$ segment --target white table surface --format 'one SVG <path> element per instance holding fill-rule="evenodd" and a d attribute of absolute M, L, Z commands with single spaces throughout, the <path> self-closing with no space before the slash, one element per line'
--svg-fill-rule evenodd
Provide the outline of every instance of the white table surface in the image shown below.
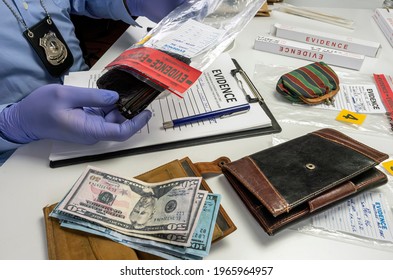
<path fill-rule="evenodd" d="M 268 135 L 229 141 L 118 158 L 51 169 L 48 160 L 51 147 L 51 141 L 40 141 L 28 144 L 17 150 L 10 160 L 0 168 L 0 187 L 2 222 L 0 233 L 0 259 L 22 260 L 47 259 L 47 251 L 42 207 L 58 202 L 70 188 L 87 164 L 90 164 L 122 174 L 133 176 L 170 161 L 188 156 L 194 161 L 209 161 L 225 154 L 233 160 L 271 146 L 273 135 Z M 308 235 L 291 229 L 285 230 L 273 237 L 267 236 L 247 210 L 223 176 L 206 179 L 214 192 L 222 194 L 222 204 L 238 228 L 235 232 L 212 246 L 210 254 L 206 259 L 269 259 L 273 260 L 290 259 L 393 259 L 393 252 L 331 239 Z M 356 29 L 352 30 L 273 11 L 270 18 L 255 18 L 236 39 L 234 46 L 229 52 L 252 77 L 255 65 L 261 63 L 286 65 L 296 67 L 306 65 L 303 60 L 276 55 L 254 50 L 253 45 L 256 36 L 267 33 L 271 24 L 277 22 L 295 25 L 308 26 L 321 30 L 381 42 L 382 49 L 377 58 L 367 58 L 360 71 L 366 73 L 378 72 L 393 75 L 393 49 L 388 43 L 371 17 L 374 9 L 315 8 L 321 11 L 356 20 Z M 95 68 L 103 67 L 119 53 L 129 46 L 143 34 L 145 29 L 130 28 L 103 57 Z M 367 144 L 393 155 L 393 138 L 379 137 L 378 133 L 364 135 L 353 128 L 353 135 Z M 316 127 L 282 124 L 283 131 L 280 135 L 290 138 L 298 136 L 315 129 Z M 279 121 L 281 112 L 276 112 L 274 106 L 269 106 Z M 141 20 L 141 24 L 149 27 L 149 22 Z M 351 71 L 340 67 L 340 71 Z"/>

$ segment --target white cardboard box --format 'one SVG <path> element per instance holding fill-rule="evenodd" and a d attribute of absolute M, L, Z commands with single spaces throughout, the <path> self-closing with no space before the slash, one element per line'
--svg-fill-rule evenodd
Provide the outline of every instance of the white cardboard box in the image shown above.
<path fill-rule="evenodd" d="M 342 51 L 355 53 L 371 57 L 375 57 L 377 54 L 381 46 L 380 43 L 356 38 L 329 33 L 322 32 L 314 30 L 276 23 L 277 24 L 272 25 L 271 34 L 277 37 L 283 38 L 328 48 L 336 49 Z"/>
<path fill-rule="evenodd" d="M 373 17 L 376 22 L 388 41 L 393 47 L 393 15 L 391 15 L 384 9 L 376 9 L 374 14 Z"/>
<path fill-rule="evenodd" d="M 365 57 L 364 55 L 357 54 L 326 48 L 308 44 L 285 39 L 283 39 L 267 35 L 259 36 L 255 39 L 254 47 L 255 49 L 283 55 L 312 61 L 322 61 L 328 64 L 356 70 L 360 70 Z"/>
<path fill-rule="evenodd" d="M 380 15 L 376 14 L 375 14 L 371 17 L 373 17 L 380 29 L 388 41 L 391 45 L 392 47 L 393 45 L 393 34 L 391 31 L 389 34 L 389 30 L 388 28 L 381 18 Z"/>
<path fill-rule="evenodd" d="M 381 8 L 377 8 L 375 11 L 375 14 L 379 15 L 380 18 L 387 28 L 389 32 L 390 35 L 393 35 L 393 11 L 389 11 L 386 9 Z"/>

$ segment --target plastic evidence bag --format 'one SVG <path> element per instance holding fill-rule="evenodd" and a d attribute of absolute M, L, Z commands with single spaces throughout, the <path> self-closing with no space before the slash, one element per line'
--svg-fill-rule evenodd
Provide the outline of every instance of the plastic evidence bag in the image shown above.
<path fill-rule="evenodd" d="M 249 22 L 263 5 L 266 0 L 188 0 L 175 9 L 150 30 L 144 38 L 120 54 L 116 59 L 106 66 L 106 71 L 97 82 L 98 87 L 117 91 L 120 96 L 118 107 L 124 116 L 131 118 L 147 107 L 159 95 L 164 92 L 171 92 L 181 97 L 210 65 L 234 40 L 237 35 Z"/>

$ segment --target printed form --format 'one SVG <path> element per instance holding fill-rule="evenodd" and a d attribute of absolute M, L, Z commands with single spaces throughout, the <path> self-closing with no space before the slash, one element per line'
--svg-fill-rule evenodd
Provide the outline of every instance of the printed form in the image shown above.
<path fill-rule="evenodd" d="M 378 113 L 382 114 L 387 112 L 384 106 L 377 88 L 375 84 L 361 85 L 341 84 L 339 92 L 335 95 L 334 99 L 334 103 L 332 105 L 320 104 L 314 106 L 317 108 L 336 110 L 340 111 L 344 109 L 354 112 L 359 113 Z"/>
<path fill-rule="evenodd" d="M 174 32 L 165 36 L 158 34 L 154 36 L 152 40 L 146 42 L 145 46 L 165 51 L 176 53 L 191 58 L 198 55 L 220 39 L 220 37 L 224 34 L 224 30 L 220 30 L 197 21 L 189 19 L 178 29 Z"/>
<path fill-rule="evenodd" d="M 343 232 L 368 238 L 383 241 L 393 242 L 393 230 L 392 211 L 389 207 L 388 203 L 386 203 L 385 198 L 381 192 L 377 192 L 367 191 L 360 194 L 313 217 L 312 222 L 315 227 Z"/>
<path fill-rule="evenodd" d="M 163 123 L 175 119 L 234 106 L 246 103 L 245 95 L 230 72 L 235 67 L 228 53 L 222 53 L 214 62 L 200 77 L 196 83 L 187 91 L 183 99 L 173 94 L 168 94 L 153 101 L 147 108 L 152 112 L 152 118 L 144 128 L 125 142 L 100 142 L 94 145 L 83 145 L 61 142 L 54 142 L 50 156 L 50 160 L 54 161 L 82 156 L 99 154 L 160 144 L 224 134 L 272 126 L 271 120 L 258 103 L 250 103 L 250 110 L 244 113 L 224 118 L 216 118 L 197 122 L 168 129 L 163 129 Z M 87 71 L 72 73 L 66 77 L 65 84 L 82 87 L 96 87 L 96 82 L 101 72 Z M 252 95 L 251 89 L 248 94 Z"/>

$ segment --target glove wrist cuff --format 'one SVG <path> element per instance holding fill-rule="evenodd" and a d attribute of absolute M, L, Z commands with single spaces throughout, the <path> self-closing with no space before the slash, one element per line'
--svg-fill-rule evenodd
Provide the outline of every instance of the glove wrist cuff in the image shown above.
<path fill-rule="evenodd" d="M 18 104 L 11 104 L 4 108 L 0 113 L 0 137 L 7 141 L 17 144 L 23 144 L 28 143 L 32 141 L 18 124 L 18 118 L 16 115 L 15 109 L 14 107 Z"/>

